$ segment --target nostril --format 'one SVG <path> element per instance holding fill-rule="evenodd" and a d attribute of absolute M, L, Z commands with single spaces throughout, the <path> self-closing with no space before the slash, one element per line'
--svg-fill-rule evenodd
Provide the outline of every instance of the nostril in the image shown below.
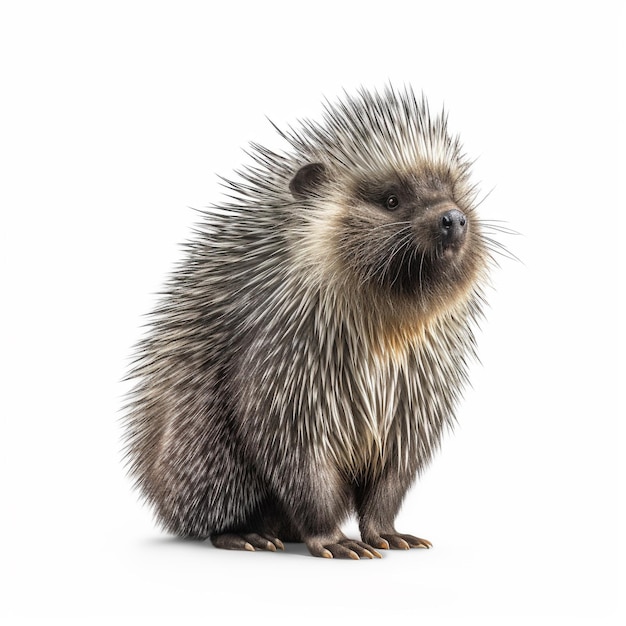
<path fill-rule="evenodd" d="M 465 226 L 466 222 L 466 219 L 464 215 L 462 215 L 459 222 L 461 226 Z"/>
<path fill-rule="evenodd" d="M 442 225 L 445 229 L 449 229 L 452 225 L 453 222 L 450 216 L 447 213 L 442 216 L 441 221 Z"/>

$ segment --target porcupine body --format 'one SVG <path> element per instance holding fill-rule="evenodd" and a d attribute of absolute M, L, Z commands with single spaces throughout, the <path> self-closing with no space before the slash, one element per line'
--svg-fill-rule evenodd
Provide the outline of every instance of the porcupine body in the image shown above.
<path fill-rule="evenodd" d="M 475 191 L 469 180 L 469 166 L 457 139 L 448 135 L 444 114 L 431 118 L 426 103 L 407 89 L 401 93 L 390 88 L 383 93 L 365 91 L 326 107 L 323 123 L 307 122 L 282 134 L 290 150 L 280 154 L 252 145 L 253 164 L 241 172 L 241 182 L 228 182 L 230 201 L 206 211 L 182 265 L 175 272 L 153 317 L 150 333 L 140 345 L 131 378 L 137 379 L 126 420 L 129 463 L 137 484 L 165 529 L 181 536 L 210 538 L 217 547 L 274 550 L 285 541 L 304 541 L 313 555 L 355 558 L 377 556 L 380 548 L 430 547 L 429 541 L 395 531 L 394 520 L 406 491 L 437 448 L 443 431 L 452 424 L 474 347 L 473 329 L 480 314 L 490 249 L 475 211 Z M 346 538 L 339 527 L 349 514 L 357 515 L 362 542 Z"/>

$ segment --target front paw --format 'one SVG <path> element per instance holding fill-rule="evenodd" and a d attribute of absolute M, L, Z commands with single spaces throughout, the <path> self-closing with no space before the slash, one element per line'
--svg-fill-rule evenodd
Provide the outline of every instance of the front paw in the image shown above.
<path fill-rule="evenodd" d="M 413 548 L 421 548 L 428 549 L 432 547 L 432 542 L 409 534 L 394 533 L 388 533 L 372 534 L 367 536 L 363 536 L 364 541 L 380 549 L 403 549 L 407 550 Z"/>
<path fill-rule="evenodd" d="M 346 538 L 343 538 L 336 541 L 320 539 L 313 539 L 306 541 L 307 546 L 312 555 L 327 558 L 348 558 L 356 560 L 363 558 L 382 558 L 379 552 L 367 543 Z"/>

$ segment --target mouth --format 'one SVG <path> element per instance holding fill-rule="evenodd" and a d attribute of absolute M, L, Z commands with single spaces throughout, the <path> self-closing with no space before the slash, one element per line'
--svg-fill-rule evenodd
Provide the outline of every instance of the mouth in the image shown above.
<path fill-rule="evenodd" d="M 454 243 L 444 243 L 441 245 L 440 252 L 437 256 L 448 261 L 450 261 L 456 258 L 461 254 L 463 247 L 463 242 L 456 242 Z"/>

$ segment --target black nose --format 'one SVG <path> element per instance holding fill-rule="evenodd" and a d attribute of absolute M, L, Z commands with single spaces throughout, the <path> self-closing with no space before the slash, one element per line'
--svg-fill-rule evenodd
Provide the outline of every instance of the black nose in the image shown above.
<path fill-rule="evenodd" d="M 443 213 L 440 218 L 440 231 L 442 238 L 443 245 L 449 245 L 461 242 L 465 235 L 467 222 L 466 216 L 459 209 L 452 209 Z"/>

